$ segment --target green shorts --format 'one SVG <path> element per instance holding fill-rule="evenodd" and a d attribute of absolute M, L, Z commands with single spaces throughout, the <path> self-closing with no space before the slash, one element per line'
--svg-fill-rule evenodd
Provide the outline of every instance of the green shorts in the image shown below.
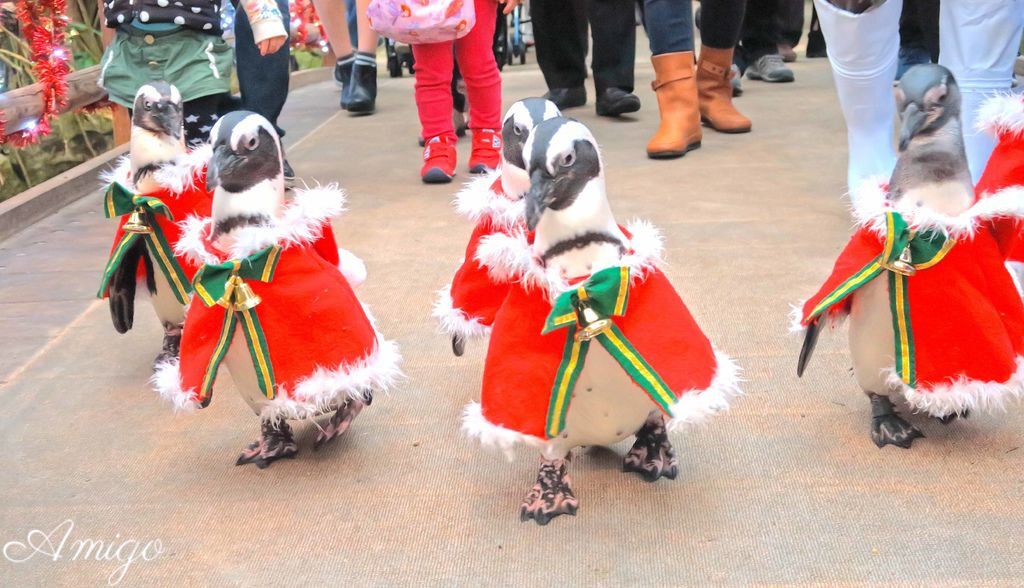
<path fill-rule="evenodd" d="M 135 95 L 139 87 L 151 81 L 163 80 L 176 86 L 185 101 L 230 91 L 230 78 L 233 61 L 233 48 L 220 37 L 186 29 L 162 32 L 126 28 L 118 30 L 115 39 L 103 55 L 99 85 L 107 90 L 110 100 L 129 108 L 133 105 Z"/>

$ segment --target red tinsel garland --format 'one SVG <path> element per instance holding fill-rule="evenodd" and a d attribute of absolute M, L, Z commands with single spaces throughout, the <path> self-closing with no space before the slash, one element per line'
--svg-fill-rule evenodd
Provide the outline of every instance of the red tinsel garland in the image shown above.
<path fill-rule="evenodd" d="M 30 45 L 34 79 L 43 86 L 43 111 L 38 120 L 30 127 L 5 136 L 4 128 L 5 122 L 0 111 L 0 143 L 10 143 L 18 148 L 34 143 L 51 131 L 51 119 L 62 111 L 67 102 L 67 77 L 70 72 L 69 51 L 65 44 L 65 31 L 69 20 L 66 14 L 66 0 L 17 0 L 15 14 L 21 25 L 22 36 Z"/>
<path fill-rule="evenodd" d="M 314 43 L 323 47 L 327 40 L 327 36 L 319 18 L 310 0 L 290 0 L 290 13 L 292 21 L 291 44 L 293 48 L 303 48 Z M 314 26 L 316 31 L 310 31 L 310 25 Z"/>

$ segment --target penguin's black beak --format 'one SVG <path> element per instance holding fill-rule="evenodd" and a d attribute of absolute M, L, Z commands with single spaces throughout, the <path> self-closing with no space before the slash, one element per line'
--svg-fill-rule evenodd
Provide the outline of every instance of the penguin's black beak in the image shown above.
<path fill-rule="evenodd" d="M 899 142 L 899 151 L 903 153 L 909 145 L 909 142 L 925 127 L 927 120 L 927 113 L 919 108 L 916 103 L 910 102 L 901 114 L 901 128 Z"/>
<path fill-rule="evenodd" d="M 165 101 L 159 101 L 153 105 L 153 110 L 150 116 L 157 127 L 161 129 L 168 135 L 172 136 L 176 139 L 181 139 L 182 129 L 180 114 L 173 103 Z"/>
<path fill-rule="evenodd" d="M 207 168 L 207 177 L 206 182 L 208 191 L 212 191 L 216 188 L 220 186 L 220 177 L 221 171 L 232 165 L 235 158 L 235 156 L 227 145 L 222 144 L 215 147 Z"/>
<path fill-rule="evenodd" d="M 541 169 L 536 169 L 530 174 L 531 186 L 525 197 L 525 213 L 528 230 L 534 231 L 543 214 L 550 204 L 556 181 Z"/>

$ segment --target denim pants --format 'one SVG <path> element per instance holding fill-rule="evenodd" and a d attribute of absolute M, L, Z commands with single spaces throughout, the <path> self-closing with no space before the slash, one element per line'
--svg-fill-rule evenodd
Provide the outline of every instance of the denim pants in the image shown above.
<path fill-rule="evenodd" d="M 254 42 L 252 30 L 247 17 L 240 8 L 234 20 L 236 65 L 241 97 L 241 107 L 259 114 L 268 119 L 282 137 L 285 133 L 277 124 L 279 116 L 287 99 L 290 73 L 290 48 L 287 42 L 274 54 L 261 56 Z M 285 30 L 289 31 L 290 21 L 288 0 L 277 0 L 278 7 L 282 13 Z"/>

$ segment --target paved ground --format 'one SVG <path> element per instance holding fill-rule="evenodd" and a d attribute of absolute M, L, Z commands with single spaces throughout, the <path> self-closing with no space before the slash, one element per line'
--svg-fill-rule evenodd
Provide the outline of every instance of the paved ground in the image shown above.
<path fill-rule="evenodd" d="M 461 407 L 478 394 L 483 348 L 456 359 L 428 316 L 434 293 L 453 271 L 471 227 L 448 206 L 455 187 L 423 187 L 416 178 L 419 158 L 410 78 L 383 82 L 379 114 L 355 120 L 335 110 L 336 92 L 329 84 L 298 90 L 289 106 L 290 159 L 303 177 L 339 182 L 350 191 L 351 209 L 336 225 L 342 241 L 366 260 L 371 275 L 360 296 L 374 308 L 385 333 L 401 342 L 407 379 L 398 391 L 375 402 L 345 439 L 318 455 L 310 451 L 266 471 L 232 466 L 238 451 L 256 435 L 257 423 L 224 376 L 211 408 L 192 416 L 174 416 L 145 386 L 160 337 L 156 322 L 144 320 L 127 336 L 114 335 L 105 307 L 92 298 L 113 228 L 99 213 L 99 195 L 90 196 L 0 245 L 0 472 L 2 542 L 34 540 L 44 550 L 55 551 L 73 521 L 60 562 L 39 554 L 23 564 L 0 560 L 3 585 L 103 585 L 119 562 L 69 561 L 75 539 L 160 541 L 164 552 L 154 561 L 135 561 L 125 573 L 124 585 L 503 585 L 914 584 L 1009 585 L 1021 583 L 1024 473 L 1023 416 L 981 417 L 944 427 L 928 422 L 913 451 L 877 450 L 867 438 L 869 410 L 851 378 L 841 336 L 825 341 L 803 381 L 793 375 L 798 342 L 786 336 L 788 305 L 812 292 L 852 226 L 841 200 L 845 144 L 825 61 L 796 63 L 797 83 L 775 87 L 749 81 L 740 105 L 756 122 L 750 136 L 706 135 L 702 149 L 677 162 L 649 162 L 642 149 L 657 120 L 649 65 L 639 66 L 637 86 L 645 107 L 634 120 L 598 121 L 590 108 L 571 112 L 591 126 L 604 148 L 611 199 L 619 218 L 648 217 L 665 230 L 670 275 L 710 337 L 744 366 L 747 396 L 707 427 L 674 437 L 683 470 L 677 481 L 649 484 L 619 471 L 623 447 L 579 453 L 572 466 L 582 510 L 545 528 L 518 522 L 517 506 L 535 476 L 536 457 L 524 450 L 512 464 L 463 440 L 458 429 Z M 542 92 L 542 80 L 533 66 L 516 67 L 505 78 L 508 99 Z M 313 431 L 303 426 L 299 443 L 310 444 Z"/>

